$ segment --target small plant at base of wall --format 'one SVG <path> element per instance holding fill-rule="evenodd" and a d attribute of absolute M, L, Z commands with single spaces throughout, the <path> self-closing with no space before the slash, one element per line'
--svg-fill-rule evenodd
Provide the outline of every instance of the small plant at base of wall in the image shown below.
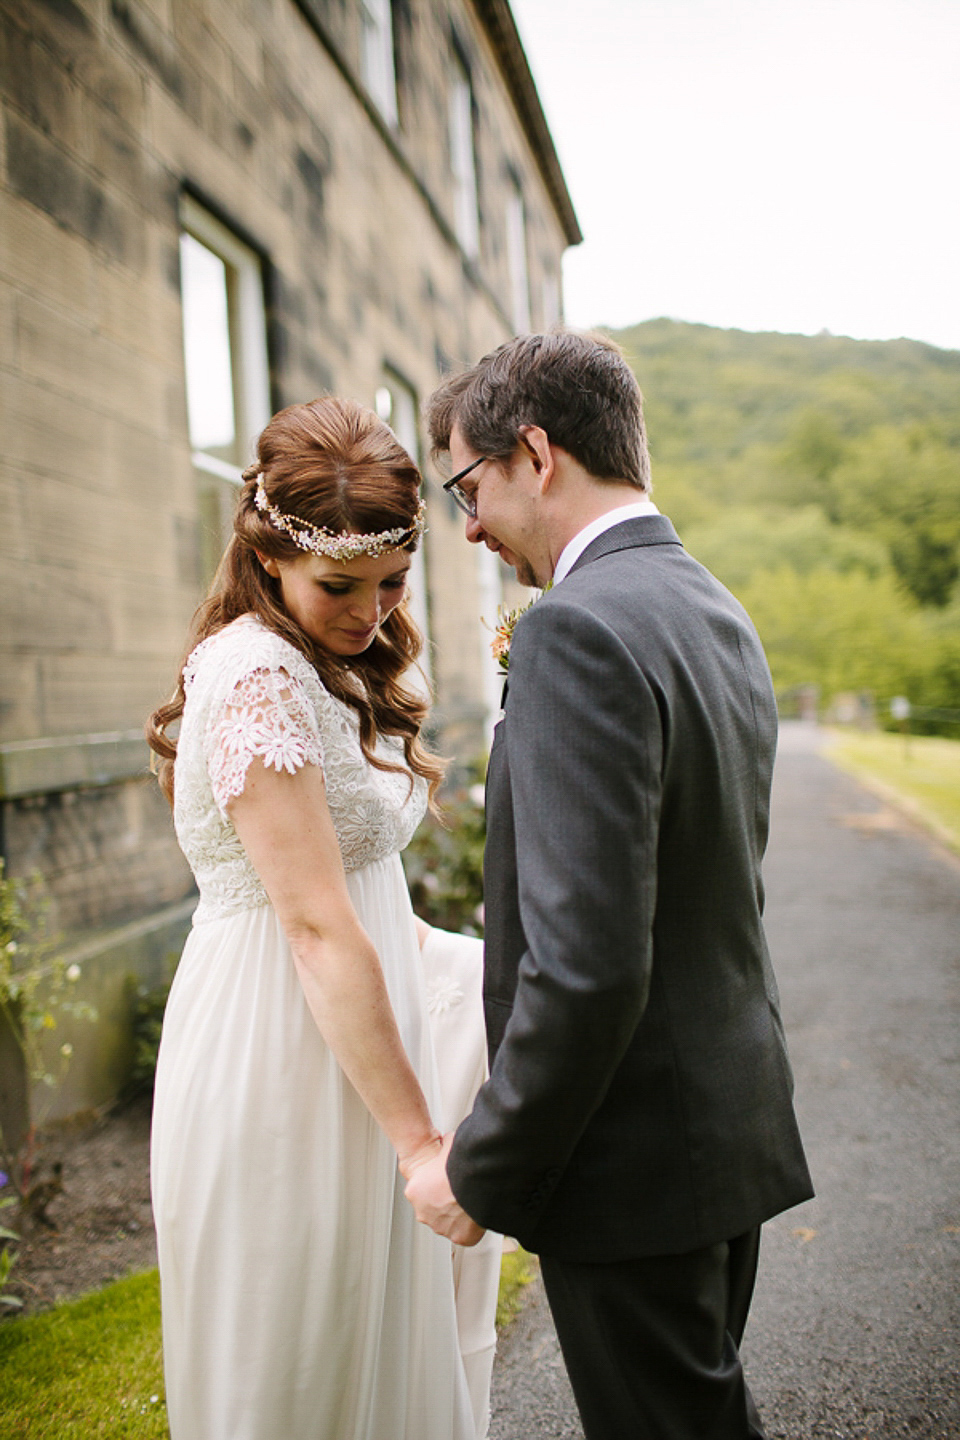
<path fill-rule="evenodd" d="M 58 953 L 59 939 L 49 931 L 48 906 L 41 876 L 9 877 L 0 859 L 0 1163 L 5 1174 L 5 1187 L 14 1193 L 0 1204 L 18 1203 L 21 1215 L 45 1221 L 45 1207 L 63 1185 L 57 1168 L 48 1179 L 38 1179 L 35 1118 L 29 1115 L 29 1091 L 38 1084 L 52 1090 L 65 1074 L 74 1049 L 69 1039 L 57 1045 L 53 1035 L 61 1019 L 96 1021 L 96 1008 L 76 996 L 81 966 L 66 963 Z M 5 1228 L 0 1238 L 5 1278 L 15 1260 L 8 1249 L 16 1236 Z"/>

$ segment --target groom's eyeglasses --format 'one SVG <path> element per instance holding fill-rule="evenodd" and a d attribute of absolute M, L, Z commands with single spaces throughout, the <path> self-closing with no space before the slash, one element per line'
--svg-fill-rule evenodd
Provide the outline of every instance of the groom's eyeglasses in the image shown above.
<path fill-rule="evenodd" d="M 477 511 L 475 494 L 469 494 L 462 488 L 461 481 L 488 458 L 481 456 L 450 479 L 444 483 L 442 487 L 445 492 L 451 495 L 461 510 L 471 518 L 476 518 Z"/>

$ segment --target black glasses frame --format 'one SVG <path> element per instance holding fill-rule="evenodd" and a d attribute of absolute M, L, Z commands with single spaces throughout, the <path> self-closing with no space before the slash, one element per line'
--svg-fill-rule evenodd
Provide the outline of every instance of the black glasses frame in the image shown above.
<path fill-rule="evenodd" d="M 471 518 L 476 518 L 477 511 L 475 496 L 467 494 L 462 488 L 460 482 L 477 467 L 485 461 L 488 457 L 481 456 L 442 485 L 444 492 L 450 494 L 461 510 Z"/>

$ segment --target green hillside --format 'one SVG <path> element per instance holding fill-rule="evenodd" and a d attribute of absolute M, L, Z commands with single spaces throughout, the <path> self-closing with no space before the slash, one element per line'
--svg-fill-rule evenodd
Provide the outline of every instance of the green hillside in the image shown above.
<path fill-rule="evenodd" d="M 616 333 L 643 388 L 657 502 L 675 521 L 687 547 L 742 598 L 761 631 L 780 694 L 814 683 L 825 701 L 839 692 L 870 692 L 883 712 L 891 695 L 906 694 L 932 727 L 960 736 L 960 727 L 933 713 L 960 707 L 960 354 L 911 341 L 867 342 L 829 335 L 755 334 L 657 319 Z"/>

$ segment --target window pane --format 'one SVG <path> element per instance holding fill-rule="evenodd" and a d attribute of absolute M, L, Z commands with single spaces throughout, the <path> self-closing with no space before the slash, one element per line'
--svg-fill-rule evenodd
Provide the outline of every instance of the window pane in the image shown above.
<path fill-rule="evenodd" d="M 393 42 L 391 0 L 362 0 L 363 46 L 363 66 L 365 83 L 384 118 L 391 124 L 396 124 L 398 120 Z"/>
<path fill-rule="evenodd" d="M 455 225 L 457 236 L 467 254 L 473 257 L 478 253 L 478 228 L 477 199 L 472 120 L 472 98 L 469 80 L 463 68 L 456 61 L 450 92 L 450 130 L 451 160 L 454 182 Z"/>
<path fill-rule="evenodd" d="M 184 341 L 190 442 L 194 450 L 215 450 L 233 446 L 236 434 L 228 309 L 226 266 L 221 259 L 189 234 L 181 234 L 181 265 Z"/>
<path fill-rule="evenodd" d="M 481 617 L 485 627 L 480 629 L 484 702 L 487 714 L 486 729 L 490 738 L 500 710 L 503 685 L 503 673 L 494 659 L 489 644 L 490 636 L 488 632 L 496 628 L 503 601 L 502 564 L 498 557 L 484 545 L 474 547 Z"/>
<path fill-rule="evenodd" d="M 560 322 L 560 292 L 558 278 L 552 274 L 548 274 L 543 277 L 542 284 L 542 324 L 544 329 L 548 330 Z"/>
<path fill-rule="evenodd" d="M 376 409 L 380 418 L 390 425 L 398 439 L 414 460 L 418 461 L 419 444 L 416 401 L 413 392 L 392 375 L 376 394 Z M 426 642 L 418 663 L 430 681 L 432 669 L 429 647 L 429 608 L 427 574 L 425 558 L 426 542 L 422 539 L 412 557 L 408 581 L 408 597 L 411 614 Z M 415 675 L 410 675 L 407 680 L 416 687 L 417 683 Z"/>
<path fill-rule="evenodd" d="M 526 248 L 525 218 L 523 198 L 518 187 L 512 189 L 508 197 L 506 221 L 508 262 L 510 275 L 512 315 L 515 332 L 519 334 L 528 332 L 530 328 L 530 303 Z"/>

